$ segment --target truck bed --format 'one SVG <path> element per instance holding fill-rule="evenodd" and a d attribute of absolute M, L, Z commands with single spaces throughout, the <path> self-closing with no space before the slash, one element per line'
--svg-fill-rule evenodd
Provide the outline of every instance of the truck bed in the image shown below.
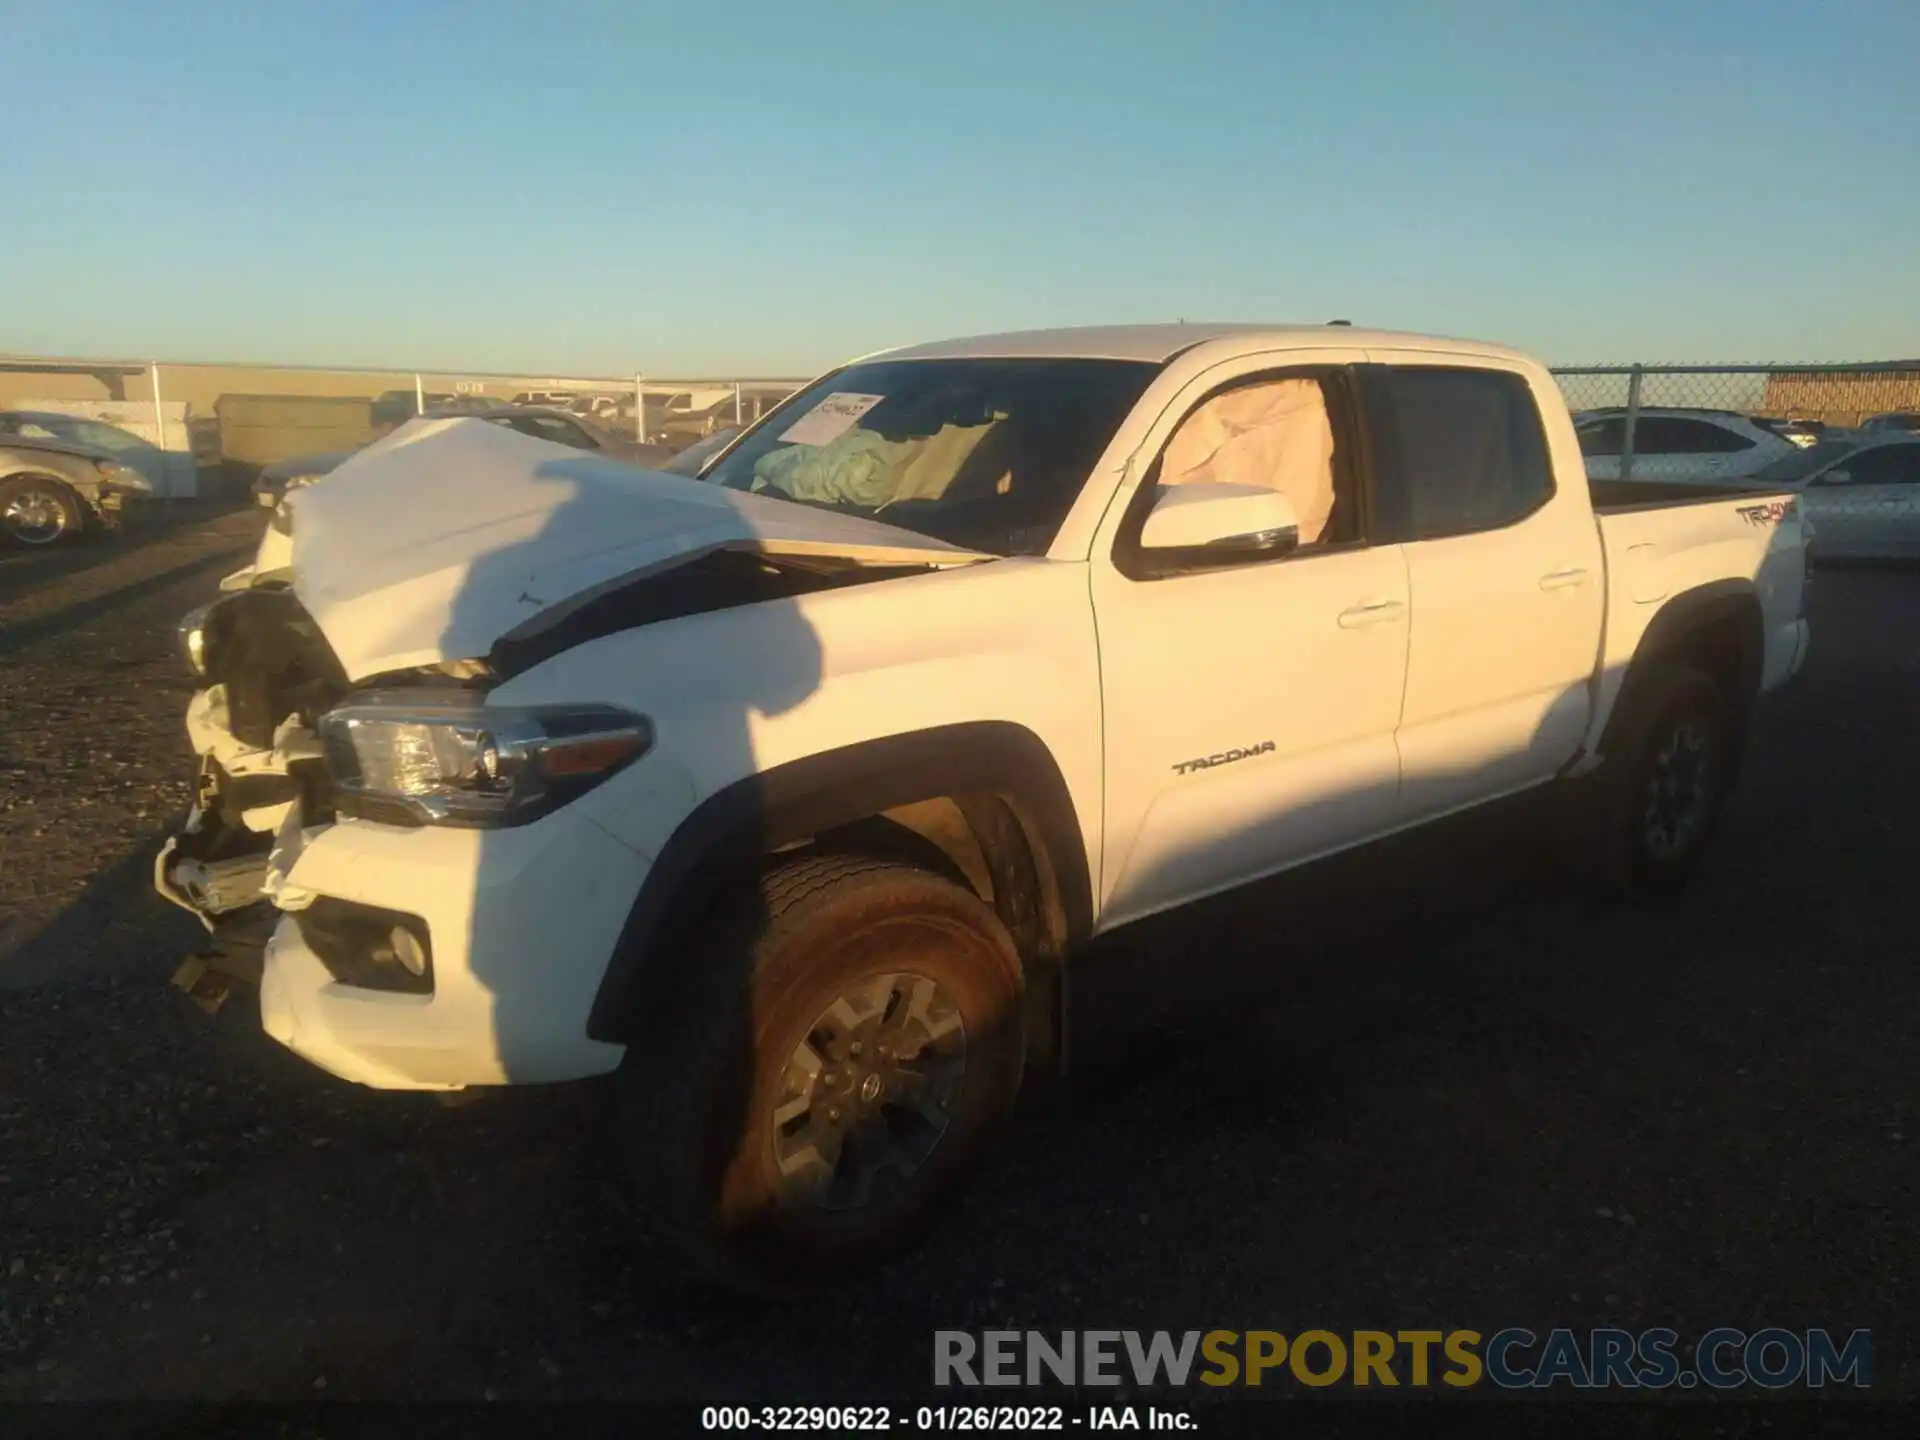
<path fill-rule="evenodd" d="M 1608 596 L 1596 714 L 1608 714 L 1625 672 L 1650 622 L 1675 597 L 1719 590 L 1728 582 L 1751 581 L 1761 607 L 1758 665 L 1760 689 L 1773 689 L 1796 669 L 1806 642 L 1802 598 L 1805 576 L 1805 525 L 1793 495 L 1752 485 L 1590 482 L 1608 577 Z"/>
<path fill-rule="evenodd" d="M 1750 484 L 1714 482 L 1623 481 L 1615 479 L 1588 479 L 1589 492 L 1596 513 L 1618 513 L 1647 509 L 1657 509 L 1740 496 L 1770 499 L 1783 498 L 1785 494 Z"/>

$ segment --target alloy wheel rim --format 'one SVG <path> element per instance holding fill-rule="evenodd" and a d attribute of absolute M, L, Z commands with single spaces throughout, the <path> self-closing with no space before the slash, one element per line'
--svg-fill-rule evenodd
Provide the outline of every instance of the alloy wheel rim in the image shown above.
<path fill-rule="evenodd" d="M 13 497 L 5 508 L 4 519 L 7 530 L 15 539 L 28 544 L 45 544 L 59 538 L 66 528 L 66 517 L 63 509 L 51 495 L 36 489 Z"/>
<path fill-rule="evenodd" d="M 1708 741 L 1699 725 L 1691 720 L 1675 725 L 1656 754 L 1648 783 L 1643 829 L 1648 851 L 1657 858 L 1669 859 L 1684 853 L 1697 839 L 1705 823 L 1711 776 L 1711 759 Z"/>
<path fill-rule="evenodd" d="M 773 1145 L 783 1204 L 792 1209 L 857 1210 L 896 1196 L 927 1161 L 948 1130 L 967 1062 L 966 1027 L 954 998 L 931 977 L 903 972 L 861 978 L 842 991 L 819 1015 L 790 1054 L 772 1112 Z"/>

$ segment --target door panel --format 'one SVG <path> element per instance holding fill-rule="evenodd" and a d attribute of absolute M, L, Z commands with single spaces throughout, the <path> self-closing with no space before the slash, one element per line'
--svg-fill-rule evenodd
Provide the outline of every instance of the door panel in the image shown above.
<path fill-rule="evenodd" d="M 1605 598 L 1604 558 L 1579 462 L 1571 446 L 1556 465 L 1540 417 L 1542 401 L 1559 404 L 1551 379 L 1422 355 L 1375 352 L 1363 388 L 1377 463 L 1383 538 L 1403 538 L 1414 615 L 1403 709 L 1398 729 L 1402 822 L 1417 821 L 1550 778 L 1576 754 L 1589 723 L 1591 681 L 1599 653 Z"/>
<path fill-rule="evenodd" d="M 1398 760 L 1393 735 L 1401 704 L 1409 631 L 1407 570 L 1399 546 L 1311 555 L 1228 571 L 1136 583 L 1104 565 L 1096 570 L 1094 602 L 1100 645 L 1108 762 L 1103 917 L 1116 924 L 1391 829 L 1397 807 Z"/>
<path fill-rule="evenodd" d="M 1399 735 L 1405 815 L 1410 819 L 1436 814 L 1550 777 L 1574 755 L 1587 729 L 1590 704 L 1588 685 L 1597 659 L 1603 604 L 1602 559 L 1590 519 L 1578 527 L 1567 523 L 1561 507 L 1553 506 L 1507 530 L 1414 543 L 1406 551 L 1414 604 L 1418 611 Z"/>

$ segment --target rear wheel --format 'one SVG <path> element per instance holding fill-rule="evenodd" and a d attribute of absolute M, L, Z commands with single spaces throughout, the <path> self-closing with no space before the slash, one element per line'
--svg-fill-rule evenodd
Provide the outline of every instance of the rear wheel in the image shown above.
<path fill-rule="evenodd" d="M 1676 894 L 1696 869 L 1716 825 L 1732 777 L 1735 728 L 1727 699 L 1718 685 L 1691 667 L 1671 664 L 1648 678 L 1606 764 L 1595 778 L 1593 813 L 1599 876 L 1611 891 L 1631 898 L 1660 899 Z"/>
<path fill-rule="evenodd" d="M 47 476 L 27 475 L 0 482 L 0 526 L 9 541 L 17 545 L 35 547 L 50 546 L 79 533 L 84 527 L 84 511 L 71 489 L 58 480 Z"/>
<path fill-rule="evenodd" d="M 851 1277 L 912 1243 L 961 1183 L 1017 1093 L 1024 1059 L 1020 962 L 1011 938 L 992 910 L 962 885 L 918 866 L 868 856 L 821 853 L 784 863 L 722 908 L 734 913 L 696 934 L 679 958 L 692 982 L 650 1035 L 630 1046 L 623 1072 L 628 1133 L 641 1166 L 640 1181 L 681 1252 L 699 1268 L 751 1286 L 808 1286 Z"/>

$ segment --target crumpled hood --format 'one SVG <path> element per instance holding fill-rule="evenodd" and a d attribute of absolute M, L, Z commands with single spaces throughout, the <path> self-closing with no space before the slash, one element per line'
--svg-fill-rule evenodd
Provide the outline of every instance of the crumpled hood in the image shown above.
<path fill-rule="evenodd" d="M 720 549 L 842 557 L 863 564 L 964 564 L 988 557 L 891 526 L 641 469 L 468 418 L 412 421 L 334 469 L 324 484 L 297 490 L 287 500 L 293 519 L 293 588 L 352 680 L 414 666 L 486 656 L 498 639 L 535 633 L 597 594 Z"/>

